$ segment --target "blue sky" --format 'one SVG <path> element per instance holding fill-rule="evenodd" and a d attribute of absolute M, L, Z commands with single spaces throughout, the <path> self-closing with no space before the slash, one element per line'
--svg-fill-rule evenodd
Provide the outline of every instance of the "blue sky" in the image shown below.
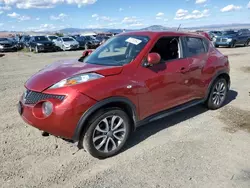
<path fill-rule="evenodd" d="M 139 0 L 0 0 L 0 30 L 19 30 L 17 31 L 34 30 L 40 31 L 47 30 L 55 30 L 68 27 L 83 28 L 121 28 L 130 29 L 141 28 L 157 24 L 170 27 L 177 26 L 182 23 L 183 27 L 200 26 L 214 24 L 243 23 L 250 23 L 250 0 L 170 0 L 149 0 L 145 1 Z"/>

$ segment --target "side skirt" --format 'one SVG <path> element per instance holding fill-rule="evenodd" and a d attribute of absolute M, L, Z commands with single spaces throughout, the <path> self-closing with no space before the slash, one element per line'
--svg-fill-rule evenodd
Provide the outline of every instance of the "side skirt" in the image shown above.
<path fill-rule="evenodd" d="M 138 127 L 151 122 L 158 120 L 163 118 L 174 114 L 181 111 L 185 110 L 189 108 L 200 104 L 205 102 L 205 99 L 197 99 L 186 103 L 172 108 L 158 113 L 150 116 L 136 123 L 136 127 Z"/>

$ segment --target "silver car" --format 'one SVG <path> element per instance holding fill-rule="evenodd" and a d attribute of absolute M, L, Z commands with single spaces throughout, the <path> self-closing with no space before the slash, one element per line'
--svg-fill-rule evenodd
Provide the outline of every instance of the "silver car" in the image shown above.
<path fill-rule="evenodd" d="M 74 38 L 70 37 L 60 37 L 58 38 L 54 41 L 56 46 L 64 51 L 70 50 L 74 50 L 79 49 L 79 44 Z"/>

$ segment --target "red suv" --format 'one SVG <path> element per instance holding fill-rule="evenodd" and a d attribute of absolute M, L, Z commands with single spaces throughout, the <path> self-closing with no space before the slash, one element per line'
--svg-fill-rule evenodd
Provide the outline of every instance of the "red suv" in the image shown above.
<path fill-rule="evenodd" d="M 18 107 L 19 112 L 25 122 L 47 133 L 77 142 L 80 147 L 84 147 L 93 157 L 104 158 L 115 155 L 121 150 L 128 139 L 131 132 L 141 125 L 156 120 L 198 104 L 205 103 L 209 109 L 219 109 L 225 101 L 230 86 L 229 65 L 228 58 L 219 52 L 206 37 L 198 34 L 174 32 L 131 32 L 118 35 L 110 39 L 96 50 L 89 55 L 76 60 L 59 61 L 44 68 L 30 78 L 25 85 L 26 90 L 20 100 Z"/>

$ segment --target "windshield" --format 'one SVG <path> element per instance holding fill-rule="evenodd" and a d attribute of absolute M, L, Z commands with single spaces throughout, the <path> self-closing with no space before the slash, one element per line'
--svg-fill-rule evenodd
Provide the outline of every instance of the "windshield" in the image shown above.
<path fill-rule="evenodd" d="M 238 33 L 234 31 L 225 31 L 221 33 L 224 35 L 232 35 Z"/>
<path fill-rule="evenodd" d="M 35 41 L 48 41 L 48 39 L 44 36 L 38 36 L 34 37 Z"/>
<path fill-rule="evenodd" d="M 6 38 L 0 38 L 0 41 L 8 41 L 8 39 Z"/>
<path fill-rule="evenodd" d="M 62 37 L 63 41 L 67 42 L 70 41 L 74 41 L 74 39 L 72 38 L 63 38 Z"/>
<path fill-rule="evenodd" d="M 59 37 L 54 36 L 51 36 L 47 37 L 51 40 L 54 40 L 58 38 Z"/>
<path fill-rule="evenodd" d="M 106 42 L 103 46 L 101 46 L 89 56 L 83 60 L 83 62 L 91 64 L 95 64 L 111 66 L 121 66 L 125 64 L 127 64 L 134 60 L 141 51 L 145 46 L 148 43 L 149 39 L 147 36 L 137 36 L 126 35 L 122 36 L 118 36 L 114 37 Z"/>

